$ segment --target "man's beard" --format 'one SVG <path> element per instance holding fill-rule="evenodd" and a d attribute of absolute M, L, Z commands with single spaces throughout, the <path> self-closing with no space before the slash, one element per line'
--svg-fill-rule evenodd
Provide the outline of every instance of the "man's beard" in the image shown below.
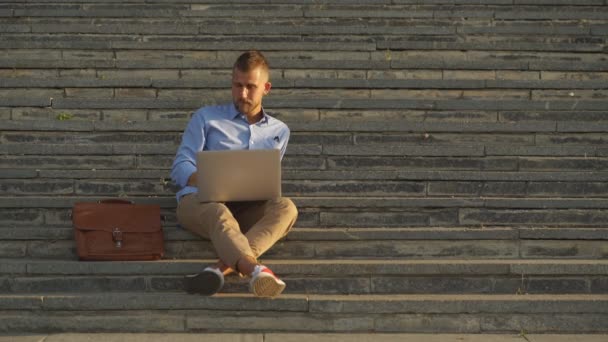
<path fill-rule="evenodd" d="M 247 114 L 248 111 L 254 107 L 254 103 L 246 100 L 239 100 L 237 101 L 236 102 L 236 106 L 242 114 Z"/>

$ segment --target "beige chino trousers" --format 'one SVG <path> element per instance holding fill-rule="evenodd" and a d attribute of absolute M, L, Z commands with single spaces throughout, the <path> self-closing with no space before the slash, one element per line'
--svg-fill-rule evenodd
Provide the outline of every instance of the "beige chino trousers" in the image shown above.
<path fill-rule="evenodd" d="M 194 233 L 211 241 L 221 261 L 236 270 L 236 264 L 242 257 L 251 256 L 256 259 L 273 246 L 276 242 L 287 234 L 296 221 L 298 213 L 294 203 L 288 198 L 284 197 L 276 200 L 220 203 L 214 202 L 200 202 L 195 194 L 190 194 L 181 198 L 177 207 L 177 219 L 181 226 Z"/>

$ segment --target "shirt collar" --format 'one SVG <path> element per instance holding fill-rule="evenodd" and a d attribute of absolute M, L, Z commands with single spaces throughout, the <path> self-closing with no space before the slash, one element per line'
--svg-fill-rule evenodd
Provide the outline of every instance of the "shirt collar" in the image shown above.
<path fill-rule="evenodd" d="M 240 113 L 237 109 L 235 105 L 234 104 L 231 106 L 231 110 L 230 114 L 232 119 L 236 119 L 236 118 L 240 117 L 246 121 L 247 121 L 247 119 L 245 115 Z M 262 119 L 255 124 L 267 124 L 268 122 L 268 116 L 266 113 L 264 108 L 262 106 Z"/>

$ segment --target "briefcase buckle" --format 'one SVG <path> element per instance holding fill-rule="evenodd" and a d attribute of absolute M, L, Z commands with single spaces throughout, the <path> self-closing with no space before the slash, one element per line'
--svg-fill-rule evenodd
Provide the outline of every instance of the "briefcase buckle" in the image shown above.
<path fill-rule="evenodd" d="M 122 244 L 123 236 L 122 231 L 118 228 L 114 228 L 112 234 L 113 240 L 115 244 L 115 248 L 122 248 Z"/>

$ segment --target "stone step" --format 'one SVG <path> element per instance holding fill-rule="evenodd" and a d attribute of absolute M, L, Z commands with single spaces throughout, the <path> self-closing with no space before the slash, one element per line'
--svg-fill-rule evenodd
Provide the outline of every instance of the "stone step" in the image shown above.
<path fill-rule="evenodd" d="M 248 341 L 255 342 L 293 342 L 308 341 L 311 337 L 311 333 L 183 333 L 110 333 L 52 333 L 8 334 L 0 335 L 0 341 L 17 342 L 33 342 L 37 341 L 54 342 L 77 342 L 85 340 L 89 342 L 115 342 L 124 341 L 125 338 L 133 342 L 154 342 L 177 341 L 191 342 L 195 341 L 218 342 Z M 561 342 L 566 341 L 593 342 L 603 342 L 608 338 L 606 334 L 500 334 L 456 334 L 392 333 L 314 333 L 314 341 L 323 342 L 349 341 L 353 340 L 362 341 L 392 342 L 397 341 L 426 342 L 473 342 L 486 341 L 519 342 L 525 341 L 532 342 Z"/>
<path fill-rule="evenodd" d="M 565 51 L 551 52 L 535 52 L 534 56 L 526 52 L 512 51 L 484 51 L 479 48 L 473 48 L 466 51 L 455 50 L 417 49 L 382 51 L 339 51 L 289 50 L 269 51 L 265 54 L 274 69 L 278 68 L 334 70 L 339 74 L 344 70 L 369 70 L 369 76 L 378 79 L 407 78 L 409 74 L 399 69 L 413 69 L 413 76 L 424 71 L 424 75 L 447 76 L 441 70 L 480 70 L 495 71 L 496 77 L 513 80 L 534 79 L 565 79 L 578 77 L 576 73 L 565 73 L 556 71 L 574 71 L 578 72 L 595 71 L 596 75 L 587 79 L 596 79 L 598 72 L 606 71 L 607 61 L 603 58 L 604 54 L 589 52 L 582 54 Z M 100 69 L 99 75 L 103 75 L 107 79 L 119 77 L 111 68 L 123 69 L 127 72 L 136 72 L 140 69 L 218 69 L 229 70 L 239 51 L 223 50 L 205 50 L 201 51 L 179 50 L 114 50 L 108 47 L 95 50 L 61 49 L 50 48 L 40 49 L 9 49 L 0 51 L 0 68 L 42 68 L 57 69 L 91 68 Z M 184 71 L 181 78 L 187 78 L 190 73 Z M 152 72 L 149 75 L 159 75 Z"/>
<path fill-rule="evenodd" d="M 608 172 L 568 172 L 552 171 L 536 172 L 514 171 L 463 171 L 459 170 L 429 171 L 388 170 L 384 171 L 354 170 L 350 171 L 338 170 L 292 170 L 284 169 L 281 176 L 285 180 L 304 180 L 319 181 L 342 180 L 375 180 L 430 181 L 493 182 L 536 182 L 540 183 L 555 182 L 603 182 L 608 181 Z M 0 169 L 0 179 L 70 179 L 74 178 L 81 179 L 131 179 L 152 180 L 161 179 L 168 181 L 169 169 L 125 170 L 104 169 L 98 170 L 64 169 L 7 169 Z M 66 150 L 70 145 L 66 143 Z"/>
<path fill-rule="evenodd" d="M 347 241 L 372 240 L 502 240 L 608 240 L 608 230 L 604 227 L 589 228 L 583 227 L 554 227 L 550 228 L 487 226 L 482 228 L 476 227 L 441 227 L 373 228 L 307 228 L 297 224 L 285 239 L 289 241 Z M 70 240 L 74 237 L 73 228 L 69 226 L 56 226 L 35 228 L 31 226 L 12 227 L 8 226 L 0 229 L 0 241 L 21 240 L 21 241 Z M 201 238 L 186 230 L 169 223 L 164 223 L 163 228 L 165 241 L 197 241 Z"/>
<path fill-rule="evenodd" d="M 605 325 L 608 296 L 604 295 L 354 295 L 347 296 L 325 295 L 285 295 L 273 300 L 256 299 L 249 295 L 219 295 L 211 298 L 180 294 L 161 294 L 118 293 L 114 294 L 49 294 L 0 296 L 5 311 L 0 312 L 0 330 L 7 332 L 26 331 L 63 332 L 177 332 L 205 330 L 211 332 L 298 332 L 450 332 L 466 333 L 493 332 L 529 333 L 536 332 L 605 332 Z"/>
<path fill-rule="evenodd" d="M 590 19 L 600 20 L 608 18 L 602 11 L 597 11 L 606 4 L 597 2 L 590 6 L 543 6 L 526 6 L 522 8 L 511 6 L 498 6 L 494 3 L 480 4 L 473 6 L 459 4 L 458 6 L 418 5 L 390 5 L 376 6 L 365 4 L 327 4 L 322 7 L 308 4 L 302 5 L 267 4 L 262 6 L 244 3 L 239 5 L 243 12 L 266 18 L 344 18 L 400 18 L 411 19 L 444 18 L 493 18 L 505 20 L 532 20 L 553 19 L 557 20 Z M 95 17 L 130 18 L 169 18 L 173 17 L 230 18 L 238 17 L 241 12 L 235 13 L 231 5 L 170 3 L 154 4 L 142 4 L 138 3 L 124 4 L 51 4 L 15 4 L 0 6 L 5 12 L 5 16 L 24 17 Z M 534 3 L 526 5 L 538 5 Z"/>
<path fill-rule="evenodd" d="M 608 122 L 601 120 L 597 122 L 580 122 L 576 123 L 565 121 L 538 120 L 517 122 L 425 122 L 413 120 L 404 121 L 366 120 L 357 120 L 347 121 L 336 118 L 332 119 L 289 122 L 290 128 L 294 133 L 301 133 L 306 132 L 355 134 L 363 132 L 378 133 L 462 133 L 466 134 L 477 133 L 537 133 L 541 134 L 556 133 L 595 133 L 608 132 Z M 177 134 L 182 133 L 187 122 L 179 120 L 165 122 L 153 120 L 132 121 L 122 122 L 112 121 L 68 120 L 52 119 L 50 120 L 7 120 L 0 123 L 0 128 L 5 136 L 9 132 L 21 132 L 25 131 L 40 132 L 40 137 L 48 136 L 53 137 L 49 132 L 82 132 L 101 136 L 113 132 L 147 133 L 152 132 L 171 132 Z M 178 136 L 173 136 L 172 142 L 180 141 Z M 54 137 L 60 142 L 70 138 L 66 138 Z M 602 104 L 602 101 L 592 101 L 588 103 Z M 451 101 L 466 103 L 466 99 L 461 101 Z M 597 144 L 604 142 L 598 139 Z M 562 102 L 563 105 L 570 102 Z"/>
<path fill-rule="evenodd" d="M 452 89 L 465 90 L 464 96 L 468 96 L 466 90 L 520 89 L 533 90 L 533 96 L 543 96 L 543 90 L 563 89 L 568 90 L 585 90 L 608 89 L 606 79 L 598 80 L 535 80 L 433 79 L 338 79 L 330 78 L 310 78 L 300 79 L 272 78 L 273 93 L 283 96 L 279 90 L 294 88 L 300 93 L 308 89 L 418 89 L 422 90 L 435 89 Z M 133 97 L 133 94 L 146 94 L 150 97 L 162 97 L 166 94 L 175 93 L 180 89 L 203 91 L 225 90 L 227 86 L 226 80 L 229 76 L 222 75 L 220 79 L 215 80 L 202 77 L 198 79 L 165 79 L 138 78 L 112 79 L 98 78 L 94 76 L 89 78 L 80 77 L 76 78 L 70 77 L 16 77 L 0 78 L 0 88 L 65 88 L 71 96 L 78 95 L 77 90 L 71 88 L 94 88 L 99 96 L 104 93 L 108 97 Z M 585 96 L 584 92 L 578 91 L 575 95 L 592 99 L 594 94 L 601 94 L 598 90 Z M 371 95 L 381 95 L 381 92 L 376 92 Z M 141 87 L 149 90 L 142 92 Z M 155 72 L 150 72 L 150 76 L 154 76 Z M 275 72 L 289 72 L 279 70 Z M 407 94 L 407 90 L 402 93 Z"/>
<path fill-rule="evenodd" d="M 400 145 L 390 144 L 376 144 L 369 146 L 362 145 L 359 151 L 356 146 L 326 147 L 328 153 L 318 152 L 321 146 L 301 146 L 295 145 L 293 151 L 286 155 L 282 164 L 284 171 L 317 172 L 322 173 L 329 171 L 326 175 L 361 171 L 400 172 L 418 172 L 426 170 L 434 172 L 446 172 L 493 173 L 504 171 L 511 175 L 520 170 L 524 175 L 535 172 L 580 172 L 591 176 L 596 173 L 602 174 L 608 167 L 608 147 L 515 147 L 510 150 L 506 147 L 490 146 L 486 149 L 464 145 L 460 148 L 452 146 L 442 150 L 441 145 L 433 146 Z M 46 153 L 26 153 L 39 148 L 19 147 L 25 154 L 4 154 L 2 167 L 6 169 L 24 169 L 29 167 L 48 174 L 60 169 L 82 172 L 96 170 L 107 172 L 118 169 L 133 170 L 164 170 L 165 174 L 157 183 L 166 187 L 176 148 L 160 147 L 162 154 L 155 153 L 154 146 L 137 145 L 129 146 L 105 145 L 107 146 L 87 146 L 84 150 L 93 151 L 90 155 L 68 154 L 75 149 L 67 146 L 63 153 L 53 154 L 50 147 Z M 596 185 L 590 185 L 588 189 L 574 190 L 563 189 L 564 195 L 575 196 L 588 191 L 591 196 Z M 530 191 L 542 193 L 542 185 Z M 554 195 L 558 196 L 560 191 L 556 191 Z M 476 191 L 469 189 L 468 193 Z"/>
<path fill-rule="evenodd" d="M 427 170 L 432 171 L 515 172 L 519 170 L 525 172 L 581 172 L 585 173 L 604 172 L 608 169 L 608 150 L 601 148 L 588 148 L 587 151 L 593 151 L 593 155 L 585 155 L 580 152 L 586 148 L 572 149 L 545 149 L 550 155 L 540 155 L 544 149 L 522 148 L 528 155 L 519 156 L 498 147 L 495 155 L 487 156 L 454 156 L 444 155 L 450 153 L 459 154 L 458 149 L 442 152 L 438 148 L 428 147 L 404 147 L 404 151 L 410 150 L 409 155 L 373 155 L 373 150 L 368 150 L 368 155 L 286 155 L 281 166 L 287 171 L 340 171 L 344 172 L 363 171 L 393 171 L 398 170 L 421 171 Z M 173 155 L 133 154 L 123 154 L 121 155 L 93 155 L 89 156 L 67 155 L 7 155 L 2 162 L 3 167 L 9 169 L 22 169 L 30 167 L 36 170 L 54 171 L 58 169 L 71 170 L 112 170 L 121 169 L 166 170 L 167 177 L 174 158 Z M 427 150 L 430 156 L 420 155 Z M 116 149 L 130 150 L 130 148 L 117 147 Z M 159 181 L 159 185 L 166 185 L 164 181 Z M 352 150 L 357 150 L 353 147 L 348 148 Z M 581 192 L 574 191 L 573 195 Z"/>
<path fill-rule="evenodd" d="M 292 108 L 307 99 L 319 105 L 313 108 L 352 109 L 360 108 L 367 109 L 387 109 L 409 107 L 413 109 L 440 110 L 448 110 L 469 109 L 482 111 L 493 110 L 573 110 L 563 105 L 577 101 L 583 101 L 573 109 L 598 111 L 602 109 L 592 104 L 604 102 L 608 92 L 604 86 L 589 86 L 600 89 L 540 89 L 525 87 L 521 89 L 511 89 L 489 88 L 484 85 L 474 89 L 461 88 L 454 86 L 447 89 L 435 89 L 424 87 L 416 87 L 405 89 L 371 88 L 350 86 L 321 88 L 303 87 L 275 88 L 267 101 L 269 108 L 283 107 Z M 221 89 L 201 89 L 187 88 L 188 84 L 179 85 L 180 88 L 140 88 L 128 87 L 124 88 L 104 87 L 101 84 L 93 88 L 72 88 L 58 89 L 46 87 L 39 87 L 34 90 L 21 87 L 1 88 L 0 93 L 7 98 L 5 106 L 17 106 L 20 95 L 29 91 L 34 99 L 41 101 L 48 97 L 51 107 L 68 109 L 81 108 L 102 109 L 111 107 L 106 103 L 110 100 L 114 100 L 128 108 L 143 108 L 132 106 L 139 105 L 153 110 L 153 105 L 179 109 L 183 107 L 167 107 L 176 101 L 182 100 L 188 103 L 209 104 L 229 102 L 231 99 L 226 86 Z M 471 100 L 483 101 L 483 108 L 472 107 Z M 539 108 L 538 103 L 552 103 L 551 107 Z M 492 101 L 506 101 L 502 106 L 492 105 Z M 362 101 L 367 101 L 379 105 L 371 108 Z M 530 103 L 532 107 L 523 109 L 520 103 Z M 203 101 L 199 96 L 203 90 L 207 95 Z M 331 105 L 341 98 L 348 101 Z M 37 107 L 36 103 L 29 105 L 23 102 L 22 106 Z M 87 105 L 83 101 L 88 99 L 92 102 Z M 311 105 L 300 104 L 304 109 Z M 79 101 L 83 102 L 80 106 L 74 107 Z"/>
<path fill-rule="evenodd" d="M 479 6 L 486 5 L 510 5 L 515 1 L 507 0 L 433 0 L 431 5 L 475 5 Z M 217 5 L 217 1 L 213 0 L 181 0 L 177 2 L 166 0 L 127 0 L 119 2 L 122 4 L 137 4 L 141 5 L 143 2 L 155 4 L 164 4 L 168 3 L 173 4 L 213 4 Z M 581 0 L 574 3 L 566 2 L 562 0 L 543 0 L 541 4 L 555 6 L 566 6 L 570 7 L 575 6 L 600 6 L 604 4 L 604 0 Z M 233 3 L 242 4 L 275 4 L 310 5 L 310 0 L 262 0 L 257 2 L 245 0 L 238 0 Z M 382 0 L 372 0 L 369 2 L 379 5 L 389 5 L 392 3 L 401 3 L 409 5 L 429 5 L 429 2 L 424 0 L 404 0 L 400 1 Z M 361 5 L 361 0 L 327 0 L 323 2 L 329 5 Z M 70 3 L 75 4 L 86 4 L 90 3 L 101 4 L 113 4 L 119 1 L 114 0 L 104 0 L 100 1 L 88 0 L 71 0 Z M 7 0 L 6 3 L 25 3 L 42 5 L 55 2 L 50 0 Z M 530 5 L 539 6 L 539 0 L 516 0 L 515 3 L 521 5 Z"/>
<path fill-rule="evenodd" d="M 573 293 L 608 293 L 608 262 L 597 260 L 441 260 L 268 260 L 264 262 L 288 284 L 286 293 L 331 294 L 395 294 L 418 293 L 424 294 L 469 293 L 520 294 Z M 8 294 L 87 292 L 120 292 L 133 291 L 150 293 L 184 291 L 184 276 L 198 272 L 214 260 L 167 260 L 155 262 L 101 262 L 45 261 L 30 259 L 4 259 L 0 275 L 0 292 Z M 228 276 L 222 293 L 248 293 L 247 280 L 235 276 Z"/>
<path fill-rule="evenodd" d="M 535 182 L 451 181 L 411 181 L 390 179 L 372 180 L 291 180 L 284 177 L 282 184 L 282 195 L 289 197 L 327 197 L 334 198 L 347 197 L 351 198 L 360 197 L 407 198 L 439 198 L 453 195 L 456 202 L 467 197 L 475 199 L 480 197 L 487 198 L 524 196 L 539 199 L 547 199 L 570 198 L 574 203 L 576 198 L 603 198 L 608 190 L 608 184 L 600 182 Z M 112 180 L 91 178 L 84 180 L 77 179 L 29 178 L 11 179 L 2 177 L 4 194 L 0 202 L 9 201 L 11 196 L 29 196 L 30 201 L 41 197 L 57 195 L 73 196 L 77 197 L 90 195 L 97 196 L 111 196 L 115 194 L 123 196 L 173 196 L 176 186 L 164 178 L 144 179 L 117 178 Z M 24 199 L 17 197 L 16 203 Z"/>
<path fill-rule="evenodd" d="M 363 35 L 453 35 L 457 34 L 484 35 L 500 34 L 509 35 L 527 35 L 600 36 L 607 29 L 597 22 L 564 22 L 557 26 L 547 22 L 523 17 L 519 20 L 507 20 L 493 21 L 485 17 L 471 17 L 466 21 L 445 14 L 454 12 L 455 7 L 441 6 L 436 8 L 435 18 L 402 18 L 385 16 L 370 18 L 363 22 L 357 17 L 334 17 L 330 14 L 324 17 L 292 17 L 288 19 L 278 18 L 270 18 L 256 24 L 235 13 L 227 17 L 199 18 L 181 17 L 178 25 L 174 21 L 158 17 L 154 18 L 111 16 L 98 16 L 94 19 L 72 17 L 70 14 L 48 18 L 33 16 L 22 18 L 12 18 L 4 21 L 4 25 L 0 25 L 0 32 L 19 33 L 76 33 L 99 34 L 154 34 L 179 35 L 214 34 L 218 35 L 237 34 L 267 34 L 271 32 L 284 35 L 336 35 L 340 34 Z M 116 10 L 129 10 L 132 8 L 114 4 Z M 269 11 L 278 10 L 277 16 L 283 16 L 278 7 Z M 208 6 L 208 11 L 213 12 L 213 6 Z M 410 10 L 409 7 L 395 10 Z"/>
<path fill-rule="evenodd" d="M 263 256 L 269 259 L 291 258 L 296 259 L 313 259 L 318 260 L 340 258 L 348 259 L 367 258 L 425 259 L 430 258 L 453 259 L 465 258 L 474 259 L 514 259 L 525 258 L 540 259 L 544 258 L 557 259 L 608 259 L 605 228 L 600 229 L 580 233 L 574 230 L 564 232 L 558 231 L 547 234 L 532 231 L 533 239 L 507 239 L 504 235 L 493 239 L 486 234 L 480 239 L 474 236 L 467 239 L 454 240 L 446 239 L 428 239 L 421 237 L 417 239 L 386 240 L 387 234 L 380 239 L 368 237 L 352 240 L 336 240 L 333 234 L 313 240 L 299 240 L 297 236 L 279 242 Z M 66 260 L 73 260 L 77 258 L 75 241 L 71 239 L 60 240 L 40 239 L 8 239 L 0 241 L 0 258 L 24 258 Z M 186 240 L 165 240 L 165 258 L 172 259 L 217 258 L 210 241 L 190 239 Z"/>
<path fill-rule="evenodd" d="M 437 198 L 363 197 L 293 197 L 300 212 L 297 226 L 315 228 L 363 228 L 438 227 L 460 228 L 494 226 L 512 227 L 601 228 L 605 227 L 608 203 L 606 199 L 566 198 L 555 199 L 551 198 L 457 198 L 453 197 Z M 0 198 L 0 220 L 5 227 L 33 227 L 42 225 L 52 227 L 71 225 L 71 208 L 75 202 L 94 202 L 106 197 L 102 196 L 74 197 L 12 197 Z M 166 225 L 176 225 L 174 196 L 161 198 L 150 195 L 145 197 L 123 197 L 133 200 L 137 203 L 161 204 Z M 115 194 L 106 198 L 121 197 Z"/>
<path fill-rule="evenodd" d="M 466 227 L 465 221 L 473 219 L 475 215 L 497 213 L 501 210 L 515 212 L 521 211 L 540 212 L 545 211 L 563 215 L 562 220 L 569 216 L 574 219 L 578 211 L 600 212 L 608 206 L 607 200 L 603 198 L 535 198 L 501 197 L 492 198 L 480 197 L 472 197 L 440 196 L 429 198 L 410 197 L 404 196 L 400 197 L 368 196 L 362 198 L 346 196 L 317 196 L 313 197 L 305 196 L 294 196 L 293 198 L 298 208 L 315 209 L 319 212 L 347 213 L 355 209 L 360 212 L 378 213 L 388 209 L 393 209 L 396 215 L 400 210 L 405 214 L 414 209 L 426 208 L 431 214 L 435 208 L 437 215 L 442 214 L 447 215 L 454 210 L 460 210 L 462 215 L 466 216 L 471 215 L 470 219 L 463 216 L 461 224 Z M 175 222 L 170 211 L 176 207 L 175 196 L 157 196 L 153 194 L 144 197 L 132 196 L 120 196 L 119 192 L 107 195 L 89 196 L 63 196 L 59 197 L 45 196 L 28 196 L 0 197 L 0 209 L 8 209 L 23 208 L 23 213 L 33 213 L 37 207 L 41 211 L 35 216 L 30 217 L 29 221 L 24 220 L 20 226 L 30 224 L 41 223 L 47 217 L 46 223 L 53 225 L 61 224 L 66 219 L 51 218 L 52 215 L 64 215 L 69 216 L 69 211 L 75 202 L 95 202 L 119 197 L 137 203 L 157 204 L 170 210 L 166 213 L 166 222 L 170 223 Z M 588 222 L 589 225 L 596 225 L 600 223 L 599 217 Z M 474 226 L 478 223 L 472 222 L 468 226 Z M 524 222 L 512 219 L 513 223 Z M 356 227 L 367 227 L 360 224 Z M 441 225 L 438 221 L 435 226 Z"/>
<path fill-rule="evenodd" d="M 154 35 L 86 34 L 60 33 L 51 35 L 43 33 L 4 33 L 0 38 L 0 42 L 8 49 L 61 49 L 94 50 L 128 49 L 133 50 L 196 50 L 203 46 L 208 50 L 227 50 L 238 51 L 250 49 L 298 51 L 302 50 L 321 51 L 355 51 L 398 50 L 410 49 L 417 50 L 470 50 L 497 51 L 514 50 L 521 51 L 599 53 L 603 51 L 604 41 L 602 35 L 604 31 L 600 28 L 596 37 L 560 35 L 556 37 L 535 35 L 505 35 L 496 33 L 484 35 L 477 39 L 467 39 L 468 35 L 422 35 L 412 34 L 408 35 L 380 36 L 350 34 L 346 35 L 309 35 L 305 34 L 289 35 L 206 35 L 202 34 L 180 35 Z"/>
<path fill-rule="evenodd" d="M 398 94 L 389 94 L 387 98 L 370 98 L 366 90 L 362 90 L 362 94 L 325 93 L 323 89 L 308 94 L 297 94 L 281 97 L 270 97 L 265 102 L 270 112 L 275 108 L 309 110 L 319 109 L 326 110 L 363 110 L 370 111 L 377 110 L 384 111 L 391 110 L 450 111 L 526 111 L 550 112 L 579 110 L 587 112 L 605 110 L 607 101 L 603 99 L 604 94 L 598 92 L 599 99 L 591 99 L 592 93 L 587 99 L 573 100 L 565 91 L 556 98 L 541 98 L 529 100 L 524 93 L 518 94 L 521 99 L 511 99 L 499 100 L 498 95 L 478 93 L 465 98 L 456 98 L 454 94 L 448 94 L 440 99 L 432 99 L 429 93 L 426 99 L 415 99 L 419 94 L 411 93 L 408 99 L 399 98 Z M 222 95 L 201 100 L 199 91 L 188 90 L 180 94 L 167 93 L 163 98 L 146 97 L 132 98 L 80 98 L 76 97 L 62 98 L 63 90 L 44 90 L 39 96 L 33 93 L 27 99 L 20 96 L 29 92 L 23 89 L 7 90 L 0 90 L 3 97 L 0 101 L 0 107 L 50 107 L 55 110 L 153 110 L 157 111 L 164 110 L 190 111 L 194 108 L 227 102 L 231 99 L 226 91 L 222 91 Z"/>

